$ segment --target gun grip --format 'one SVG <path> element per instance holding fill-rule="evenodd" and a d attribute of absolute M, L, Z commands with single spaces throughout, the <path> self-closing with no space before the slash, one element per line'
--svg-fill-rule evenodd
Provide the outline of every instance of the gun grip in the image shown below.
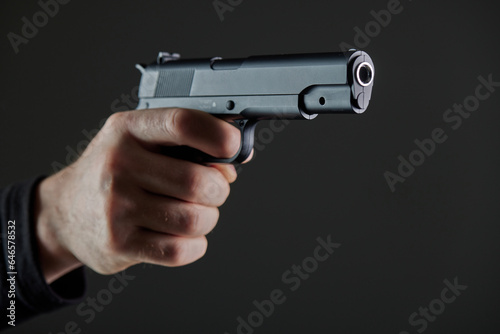
<path fill-rule="evenodd" d="M 241 135 L 241 141 L 240 148 L 236 155 L 230 158 L 217 158 L 196 149 L 186 146 L 182 146 L 164 147 L 161 149 L 161 153 L 168 156 L 201 164 L 212 163 L 233 163 L 231 164 L 243 163 L 251 155 L 254 143 L 254 138 L 255 128 L 258 121 L 256 120 L 238 120 L 230 123 L 240 129 Z"/>

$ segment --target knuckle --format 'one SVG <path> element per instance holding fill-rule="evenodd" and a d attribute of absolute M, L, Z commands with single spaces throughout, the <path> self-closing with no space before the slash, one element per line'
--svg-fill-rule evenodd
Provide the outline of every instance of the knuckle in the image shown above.
<path fill-rule="evenodd" d="M 197 165 L 193 170 L 186 170 L 185 181 L 187 196 L 192 199 L 197 201 L 201 201 L 204 203 L 219 206 L 223 204 L 229 195 L 230 189 L 229 184 L 220 172 L 214 169 L 206 169 L 200 170 Z"/>
<path fill-rule="evenodd" d="M 165 248 L 165 256 L 169 263 L 173 266 L 179 266 L 184 264 L 186 259 L 186 253 L 185 244 L 181 239 L 177 238 L 171 241 Z"/>
<path fill-rule="evenodd" d="M 173 137 L 173 138 L 177 137 L 181 134 L 185 133 L 186 128 L 189 124 L 188 114 L 185 109 L 177 108 L 173 108 L 169 110 L 168 116 L 166 120 L 163 125 L 165 131 L 167 135 Z"/>
<path fill-rule="evenodd" d="M 108 198 L 109 203 L 108 209 L 113 209 L 117 205 L 119 205 L 117 196 L 119 196 L 125 184 L 129 182 L 130 178 L 129 168 L 126 159 L 126 157 L 118 153 L 109 152 L 102 163 L 102 168 L 98 175 L 98 180 L 100 189 Z M 120 203 L 128 206 L 135 204 L 125 200 L 125 203 Z"/>
<path fill-rule="evenodd" d="M 116 190 L 113 184 L 105 202 L 105 220 L 103 228 L 106 236 L 106 247 L 111 256 L 122 256 L 130 252 L 128 239 L 131 235 L 131 226 L 129 218 L 136 214 L 138 205 L 133 200 L 121 195 L 119 191 Z M 101 232 L 96 231 L 96 235 Z"/>
<path fill-rule="evenodd" d="M 124 126 L 123 125 L 127 118 L 128 114 L 127 112 L 117 112 L 109 116 L 105 123 L 103 128 L 109 131 L 110 130 L 115 130 L 120 129 Z"/>
<path fill-rule="evenodd" d="M 123 171 L 124 167 L 126 164 L 124 159 L 127 155 L 122 154 L 119 148 L 118 147 L 114 147 L 109 149 L 105 157 L 104 164 L 104 171 L 111 174 L 112 175 L 118 175 Z"/>
<path fill-rule="evenodd" d="M 213 201 L 216 206 L 221 206 L 225 202 L 228 197 L 230 192 L 230 188 L 229 184 L 223 176 L 218 171 L 214 171 L 214 174 L 210 177 L 209 182 L 205 187 L 205 195 Z"/>
<path fill-rule="evenodd" d="M 199 234 L 202 228 L 201 223 L 201 214 L 199 210 L 193 205 L 189 205 L 184 211 L 181 217 L 181 221 L 180 223 L 182 231 L 187 235 L 195 235 Z"/>
<path fill-rule="evenodd" d="M 183 175 L 183 183 L 185 187 L 185 191 L 187 192 L 187 196 L 192 199 L 197 198 L 201 188 L 203 187 L 204 180 L 203 173 L 199 170 L 198 166 L 193 166 L 186 169 Z"/>

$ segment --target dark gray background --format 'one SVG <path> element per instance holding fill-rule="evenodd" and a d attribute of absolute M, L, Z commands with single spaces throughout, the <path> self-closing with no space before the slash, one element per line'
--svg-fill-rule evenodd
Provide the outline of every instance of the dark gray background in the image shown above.
<path fill-rule="evenodd" d="M 500 81 L 498 7 L 491 1 L 415 1 L 402 1 L 404 10 L 365 47 L 375 61 L 377 73 L 371 106 L 364 115 L 324 115 L 311 122 L 294 122 L 288 126 L 243 170 L 227 203 L 222 207 L 220 223 L 209 237 L 209 251 L 202 260 L 189 266 L 174 269 L 140 265 L 126 271 L 137 277 L 88 325 L 72 306 L 22 325 L 10 333 L 60 333 L 68 321 L 76 321 L 84 333 L 129 333 L 144 332 L 193 333 L 236 333 L 237 316 L 246 317 L 255 309 L 251 301 L 267 299 L 274 288 L 282 289 L 288 299 L 254 333 L 398 333 L 405 330 L 415 334 L 418 327 L 409 326 L 408 316 L 440 296 L 444 279 L 457 280 L 468 287 L 424 332 L 429 333 L 499 333 L 499 250 L 499 121 L 500 91 L 495 93 L 455 132 L 441 120 L 444 111 L 474 93 L 480 74 Z M 353 43 L 355 26 L 363 28 L 373 18 L 369 11 L 386 9 L 388 1 L 290 1 L 246 0 L 220 21 L 210 1 L 71 1 L 26 45 L 21 45 L 19 55 L 14 53 L 6 37 L 8 32 L 20 33 L 23 16 L 30 17 L 41 8 L 33 1 L 3 1 L 0 8 L 1 56 L 0 186 L 41 173 L 52 173 L 51 162 L 65 160 L 67 146 L 74 148 L 85 138 L 81 131 L 96 129 L 100 120 L 110 115 L 112 102 L 138 84 L 139 74 L 133 64 L 152 61 L 160 50 L 180 52 L 185 58 L 220 56 L 228 58 L 262 54 L 337 51 L 341 42 Z M 396 172 L 399 154 L 406 156 L 416 148 L 413 140 L 427 138 L 435 127 L 442 127 L 450 138 L 392 194 L 383 176 L 386 170 Z M 329 235 L 342 246 L 294 293 L 280 280 L 283 272 L 312 254 L 317 238 Z M 93 297 L 108 284 L 110 278 L 89 272 L 89 296 Z"/>

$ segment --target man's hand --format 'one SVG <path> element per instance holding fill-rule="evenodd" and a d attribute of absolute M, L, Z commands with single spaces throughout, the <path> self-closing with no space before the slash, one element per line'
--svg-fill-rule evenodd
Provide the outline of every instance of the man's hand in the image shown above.
<path fill-rule="evenodd" d="M 132 111 L 113 114 L 82 155 L 74 164 L 43 181 L 38 188 L 36 214 L 36 226 L 40 252 L 40 260 L 46 279 L 50 283 L 61 276 L 83 264 L 102 274 L 113 274 L 135 264 L 144 262 L 168 266 L 181 266 L 197 260 L 205 254 L 207 247 L 205 235 L 213 229 L 219 217 L 218 207 L 224 203 L 229 194 L 229 184 L 237 179 L 233 165 L 216 165 L 206 166 L 165 156 L 158 153 L 161 146 L 187 145 L 216 157 L 229 158 L 237 153 L 240 143 L 240 131 L 233 126 L 204 112 L 181 109 L 154 109 L 143 111 Z"/>

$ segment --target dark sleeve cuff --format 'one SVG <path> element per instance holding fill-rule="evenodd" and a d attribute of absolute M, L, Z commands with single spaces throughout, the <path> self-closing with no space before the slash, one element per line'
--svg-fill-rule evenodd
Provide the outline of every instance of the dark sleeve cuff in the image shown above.
<path fill-rule="evenodd" d="M 86 291 L 86 280 L 83 266 L 65 275 L 50 285 L 46 283 L 40 266 L 34 216 L 34 207 L 37 186 L 45 177 L 39 177 L 27 181 L 12 185 L 4 189 L 0 193 L 1 222 L 3 236 L 7 235 L 7 224 L 9 220 L 15 220 L 16 236 L 15 240 L 16 256 L 16 323 L 41 313 L 48 312 L 81 301 Z M 2 240 L 2 252 L 1 277 L 7 273 L 7 244 L 5 236 Z M 2 287 L 2 294 L 7 291 Z M 7 301 L 5 294 L 2 299 Z M 2 284 L 6 281 L 2 278 Z"/>

